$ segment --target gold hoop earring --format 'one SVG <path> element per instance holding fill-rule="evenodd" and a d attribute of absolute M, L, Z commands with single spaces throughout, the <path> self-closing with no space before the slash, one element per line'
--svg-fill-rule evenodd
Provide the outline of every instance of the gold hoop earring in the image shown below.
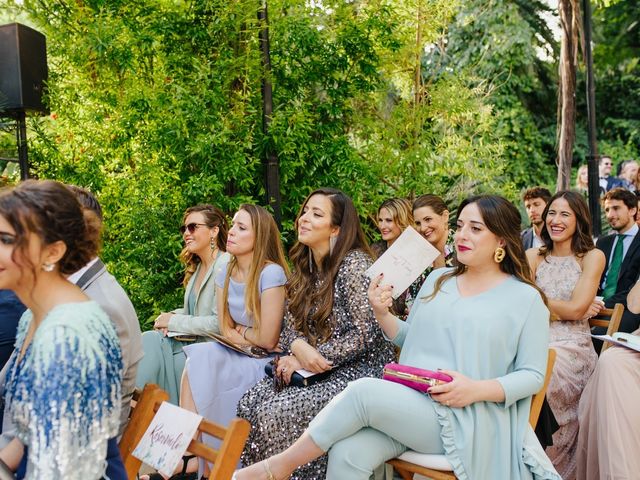
<path fill-rule="evenodd" d="M 506 255 L 504 248 L 500 247 L 499 247 L 495 250 L 494 255 L 494 261 L 497 263 L 501 263 L 504 259 Z"/>

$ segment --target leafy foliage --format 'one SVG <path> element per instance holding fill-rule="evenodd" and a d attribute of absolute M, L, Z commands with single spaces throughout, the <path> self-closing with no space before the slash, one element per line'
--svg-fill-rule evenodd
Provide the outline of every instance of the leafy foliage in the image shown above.
<path fill-rule="evenodd" d="M 262 159 L 268 147 L 277 152 L 280 164 L 285 241 L 292 242 L 291 226 L 300 203 L 311 189 L 325 184 L 340 188 L 351 194 L 365 222 L 381 200 L 390 195 L 412 195 L 428 192 L 446 194 L 453 202 L 476 188 L 501 189 L 504 158 L 491 107 L 486 104 L 482 85 L 471 88 L 456 75 L 444 75 L 425 84 L 415 83 L 416 73 L 428 67 L 422 64 L 423 52 L 441 37 L 459 6 L 447 0 L 365 1 L 327 1 L 277 0 L 268 3 L 274 108 L 269 132 L 262 130 L 261 82 L 263 78 L 256 2 L 142 0 L 135 2 L 92 0 L 70 3 L 26 0 L 22 6 L 8 0 L 3 5 L 24 16 L 47 36 L 50 68 L 49 99 L 52 117 L 32 121 L 31 161 L 38 175 L 87 186 L 97 193 L 106 211 L 105 261 L 130 293 L 142 319 L 180 304 L 180 267 L 176 260 L 181 244 L 176 228 L 185 207 L 208 200 L 230 213 L 242 202 L 262 202 L 264 197 Z"/>
<path fill-rule="evenodd" d="M 552 184 L 555 134 L 555 43 L 542 14 L 548 9 L 542 1 L 472 0 L 466 2 L 446 0 L 273 0 L 268 2 L 272 71 L 263 69 L 258 32 L 262 27 L 256 14 L 260 2 L 211 0 L 83 0 L 69 3 L 52 0 L 0 0 L 3 20 L 27 22 L 47 35 L 50 74 L 49 93 L 50 117 L 31 120 L 31 162 L 37 175 L 89 187 L 98 194 L 107 216 L 103 257 L 130 294 L 143 320 L 181 303 L 178 224 L 186 206 L 210 201 L 230 213 L 242 202 L 264 203 L 263 162 L 267 149 L 276 152 L 279 160 L 283 209 L 283 239 L 293 242 L 292 222 L 303 199 L 313 188 L 327 184 L 347 191 L 353 198 L 369 233 L 374 232 L 371 216 L 384 198 L 431 192 L 444 195 L 453 207 L 462 196 L 488 190 L 516 198 L 519 189 L 532 184 Z M 636 67 L 626 53 L 610 67 L 616 72 L 624 65 L 629 75 L 609 84 L 630 116 L 608 113 L 601 125 L 612 145 L 637 147 L 636 107 L 624 102 L 623 90 L 635 87 Z M 261 86 L 267 74 L 273 85 L 273 113 L 268 133 L 263 130 Z M 622 0 L 605 9 L 621 8 Z"/>

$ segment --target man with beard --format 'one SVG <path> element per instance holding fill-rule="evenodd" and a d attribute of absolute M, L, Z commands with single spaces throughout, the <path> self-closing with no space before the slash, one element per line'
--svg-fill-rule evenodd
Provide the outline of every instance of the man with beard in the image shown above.
<path fill-rule="evenodd" d="M 543 245 L 540 235 L 544 222 L 542 215 L 545 208 L 551 196 L 550 191 L 543 187 L 534 187 L 526 190 L 523 195 L 524 206 L 531 225 L 531 227 L 522 231 L 521 235 L 525 251 L 530 248 L 539 247 Z"/>

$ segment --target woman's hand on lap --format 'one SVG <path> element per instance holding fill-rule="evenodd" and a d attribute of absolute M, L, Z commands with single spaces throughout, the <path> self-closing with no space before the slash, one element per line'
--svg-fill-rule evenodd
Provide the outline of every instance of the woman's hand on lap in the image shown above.
<path fill-rule="evenodd" d="M 155 319 L 153 328 L 161 332 L 166 337 L 168 330 L 169 321 L 172 315 L 171 313 L 162 313 Z"/>
<path fill-rule="evenodd" d="M 242 334 L 237 331 L 234 326 L 234 328 L 230 328 L 225 332 L 225 336 L 230 342 L 241 345 L 248 345 L 251 343 L 244 338 L 243 338 Z"/>
<path fill-rule="evenodd" d="M 445 384 L 435 386 L 430 388 L 429 393 L 434 400 L 449 407 L 456 408 L 461 408 L 469 405 L 477 401 L 478 388 L 477 381 L 473 380 L 458 372 L 446 370 L 440 370 L 440 372 L 450 376 L 454 379 L 450 382 Z"/>
<path fill-rule="evenodd" d="M 600 300 L 598 299 L 594 299 L 594 300 L 591 304 L 587 309 L 582 320 L 587 320 L 595 316 L 597 316 L 604 307 L 604 303 Z"/>
<path fill-rule="evenodd" d="M 328 370 L 332 368 L 332 362 L 326 359 L 314 348 L 306 342 L 302 340 L 296 340 L 291 344 L 291 349 L 301 366 L 303 368 L 314 373 L 320 373 Z"/>
<path fill-rule="evenodd" d="M 303 368 L 297 358 L 293 355 L 287 355 L 289 356 L 280 357 L 278 361 L 278 368 L 276 374 L 282 378 L 286 385 L 290 383 L 292 374 L 297 370 Z"/>

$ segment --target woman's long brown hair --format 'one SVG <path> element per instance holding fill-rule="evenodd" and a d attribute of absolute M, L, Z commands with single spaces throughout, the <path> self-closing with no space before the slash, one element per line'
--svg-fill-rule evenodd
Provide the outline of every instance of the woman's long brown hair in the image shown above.
<path fill-rule="evenodd" d="M 300 218 L 309 199 L 315 195 L 325 195 L 331 202 L 331 226 L 340 228 L 333 251 L 322 259 L 320 268 L 316 269 L 310 248 L 297 241 L 290 251 L 290 257 L 293 267 L 293 272 L 287 285 L 288 308 L 291 315 L 294 329 L 304 335 L 312 345 L 326 341 L 332 334 L 331 316 L 333 307 L 334 283 L 340 266 L 345 256 L 352 250 L 359 249 L 370 255 L 372 255 L 361 227 L 356 209 L 351 199 L 342 191 L 331 188 L 321 188 L 312 192 L 305 200 L 296 218 L 295 227 L 297 231 Z"/>

